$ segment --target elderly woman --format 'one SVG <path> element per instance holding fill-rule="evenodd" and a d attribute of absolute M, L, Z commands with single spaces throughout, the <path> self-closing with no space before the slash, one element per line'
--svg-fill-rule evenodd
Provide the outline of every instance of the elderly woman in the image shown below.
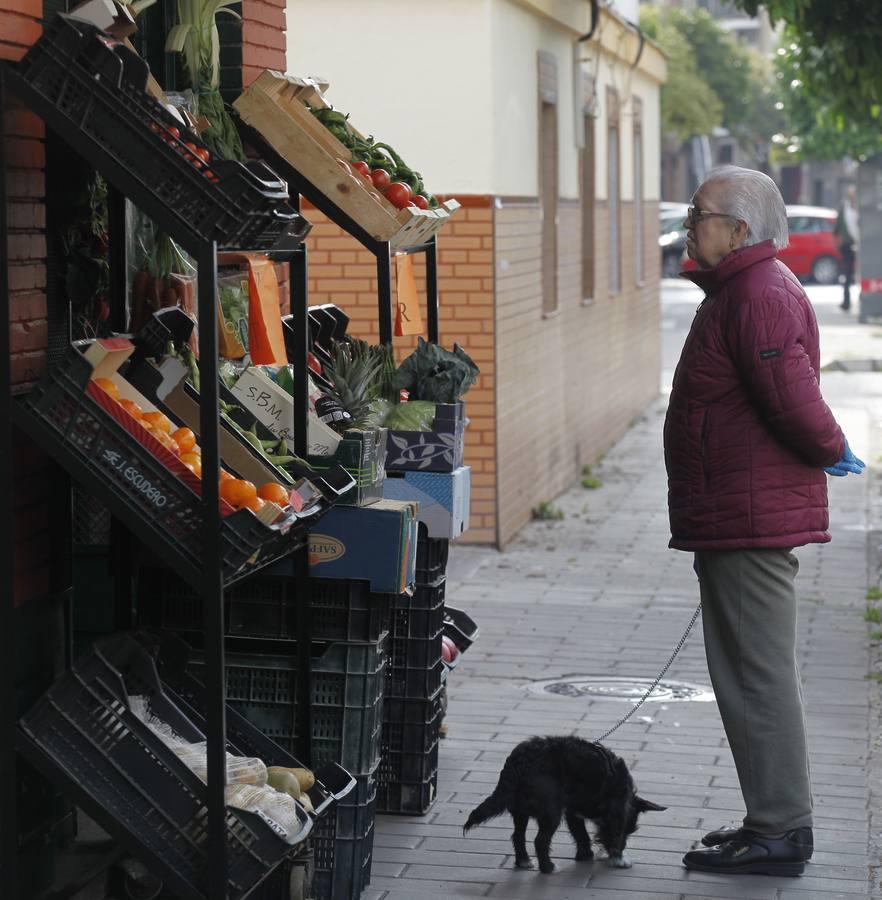
<path fill-rule="evenodd" d="M 710 832 L 702 841 L 710 849 L 690 851 L 684 858 L 685 867 L 709 872 L 800 875 L 813 852 L 812 797 L 800 678 L 796 658 L 795 546 L 830 541 L 825 470 L 834 476 L 860 472 L 864 464 L 853 455 L 819 388 L 819 332 L 813 309 L 799 282 L 775 255 L 788 241 L 785 206 L 774 181 L 756 171 L 729 166 L 714 170 L 695 194 L 686 221 L 688 254 L 701 268 L 686 275 L 707 294 L 696 314 L 675 373 L 664 430 L 672 548 L 694 552 L 694 566 L 699 580 L 708 668 L 737 771 L 746 810 L 743 827 Z"/>

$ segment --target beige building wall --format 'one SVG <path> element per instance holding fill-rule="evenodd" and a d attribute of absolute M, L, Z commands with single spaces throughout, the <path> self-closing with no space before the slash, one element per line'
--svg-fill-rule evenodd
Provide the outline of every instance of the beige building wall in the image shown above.
<path fill-rule="evenodd" d="M 468 541 L 504 545 L 530 517 L 533 509 L 575 483 L 584 465 L 595 462 L 657 394 L 660 363 L 659 266 L 657 235 L 659 184 L 659 86 L 665 75 L 662 55 L 648 42 L 637 68 L 630 68 L 638 51 L 637 35 L 604 9 L 597 35 L 582 45 L 575 40 L 589 28 L 590 5 L 580 0 L 453 0 L 440 4 L 395 0 L 369 5 L 349 0 L 325 0 L 319 23 L 303 33 L 289 32 L 289 70 L 294 73 L 320 72 L 332 82 L 328 97 L 364 132 L 381 121 L 383 136 L 418 166 L 433 190 L 458 197 L 465 207 L 439 237 L 440 331 L 445 347 L 458 340 L 481 366 L 481 379 L 467 396 L 466 462 L 473 467 L 472 524 Z M 372 257 L 314 210 L 306 210 L 316 226 L 310 239 L 310 301 L 336 301 L 351 315 L 353 334 L 376 339 L 376 278 Z M 539 198 L 539 55 L 557 71 L 558 147 L 557 310 L 543 313 L 542 220 Z M 607 172 L 608 87 L 616 91 L 620 135 L 620 290 L 609 288 L 610 235 Z M 416 66 L 403 78 L 400 54 L 378 54 L 376 41 L 367 41 L 378 6 L 391 30 L 384 45 L 419 33 L 423 59 L 450 46 L 456 64 Z M 634 116 L 638 109 L 643 143 L 642 282 L 637 279 L 633 161 Z M 593 163 L 595 196 L 582 198 L 583 115 L 593 96 L 594 140 L 587 158 Z M 593 234 L 582 235 L 584 202 L 594 209 Z M 593 289 L 584 294 L 583 260 L 593 274 Z M 395 339 L 400 355 L 409 351 L 413 339 Z"/>

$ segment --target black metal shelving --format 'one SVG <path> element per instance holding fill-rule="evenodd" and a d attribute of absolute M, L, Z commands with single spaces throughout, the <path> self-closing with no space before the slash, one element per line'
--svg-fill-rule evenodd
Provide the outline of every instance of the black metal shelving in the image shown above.
<path fill-rule="evenodd" d="M 391 344 L 393 336 L 392 295 L 392 250 L 390 241 L 378 241 L 296 168 L 296 164 L 279 154 L 258 130 L 238 119 L 237 124 L 244 142 L 251 147 L 288 182 L 290 190 L 304 197 L 332 221 L 354 237 L 376 257 L 378 284 L 378 322 L 381 343 Z M 438 344 L 439 330 L 439 304 L 437 266 L 437 240 L 434 236 L 427 242 L 398 249 L 396 253 L 412 254 L 425 253 L 426 267 L 426 286 L 427 334 L 430 342 Z"/>
<path fill-rule="evenodd" d="M 105 177 L 112 189 L 131 200 L 195 258 L 197 266 L 201 389 L 200 398 L 200 439 L 202 450 L 202 512 L 201 571 L 198 581 L 205 617 L 205 733 L 208 743 L 207 823 L 208 845 L 213 864 L 208 874 L 206 896 L 219 900 L 227 896 L 226 819 L 224 800 L 226 729 L 225 710 L 222 552 L 219 503 L 219 422 L 216 305 L 218 239 L 209 240 L 119 160 L 93 139 L 88 139 L 23 79 L 15 67 L 0 65 L 0 112 L 5 111 L 7 94 L 17 97 Z M 0 877 L 9 896 L 16 896 L 16 746 L 19 740 L 14 679 L 6 678 L 0 688 L 0 830 Z M 0 581 L 4 598 L 0 611 L 0 651 L 7 660 L 14 658 L 16 646 L 14 606 L 14 511 L 12 498 L 15 470 L 12 454 L 12 430 L 9 426 L 0 430 Z M 297 454 L 306 456 L 307 366 L 308 330 L 307 309 L 306 248 L 295 242 L 288 242 L 284 251 L 272 254 L 273 258 L 291 262 L 291 311 L 299 348 L 295 361 L 295 446 Z M 12 391 L 6 206 L 5 159 L 0 141 L 0 422 L 23 421 Z M 117 214 L 111 234 L 111 267 L 115 287 L 120 287 L 125 251 Z M 308 590 L 308 563 L 304 541 L 294 551 L 301 590 Z M 308 670 L 309 639 L 300 641 Z M 180 560 L 171 554 L 167 561 L 181 570 Z M 308 639 L 308 621 L 303 620 L 303 636 Z M 204 191 L 216 190 L 206 179 Z M 39 443 L 40 433 L 27 429 Z M 90 478 L 83 472 L 76 472 L 88 483 Z M 308 703 L 304 703 L 303 715 L 308 718 Z M 142 528 L 138 535 L 149 538 Z"/>

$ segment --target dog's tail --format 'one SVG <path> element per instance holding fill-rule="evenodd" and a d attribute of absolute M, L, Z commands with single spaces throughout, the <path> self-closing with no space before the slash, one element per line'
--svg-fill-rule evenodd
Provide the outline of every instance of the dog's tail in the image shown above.
<path fill-rule="evenodd" d="M 477 806 L 470 814 L 463 828 L 463 834 L 465 834 L 472 828 L 502 814 L 507 811 L 507 806 L 497 789 L 486 799 Z"/>
<path fill-rule="evenodd" d="M 491 795 L 477 806 L 470 814 L 463 828 L 463 834 L 467 833 L 470 829 L 506 812 L 509 807 L 509 800 L 514 794 L 514 789 L 517 784 L 517 773 L 510 757 L 506 762 L 500 774 L 499 780 Z"/>

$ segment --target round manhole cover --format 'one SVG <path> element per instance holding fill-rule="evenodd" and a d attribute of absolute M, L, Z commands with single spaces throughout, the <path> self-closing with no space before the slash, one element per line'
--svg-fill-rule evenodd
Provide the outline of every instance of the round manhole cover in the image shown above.
<path fill-rule="evenodd" d="M 531 693 L 564 697 L 602 699 L 636 702 L 640 700 L 651 687 L 653 681 L 633 678 L 583 675 L 566 677 L 530 683 L 527 688 Z M 703 702 L 715 700 L 712 689 L 705 686 L 670 680 L 663 680 L 653 689 L 646 702 L 698 701 Z"/>

